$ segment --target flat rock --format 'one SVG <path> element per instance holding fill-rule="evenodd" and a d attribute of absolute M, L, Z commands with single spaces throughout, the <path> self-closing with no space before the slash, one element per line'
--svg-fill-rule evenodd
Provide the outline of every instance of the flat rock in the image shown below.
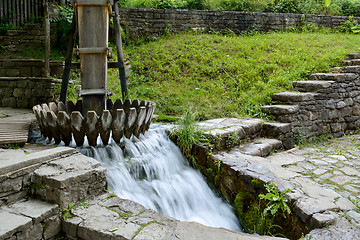
<path fill-rule="evenodd" d="M 26 201 L 20 201 L 10 206 L 5 207 L 6 210 L 12 213 L 20 215 L 23 215 L 30 218 L 36 223 L 43 221 L 46 219 L 59 213 L 59 210 L 58 205 L 49 203 L 35 199 L 30 199 Z"/>
<path fill-rule="evenodd" d="M 267 105 L 261 107 L 262 111 L 275 115 L 275 116 L 278 115 L 293 114 L 298 112 L 299 110 L 299 106 L 297 105 Z"/>
<path fill-rule="evenodd" d="M 20 232 L 32 226 L 32 219 L 28 217 L 23 216 L 14 214 L 3 210 L 0 210 L 0 217 L 1 221 L 0 228 L 0 239 L 5 239 L 9 238 L 16 232 Z"/>
<path fill-rule="evenodd" d="M 283 134 L 291 131 L 291 123 L 270 122 L 265 122 L 264 124 L 263 122 L 263 131 L 264 131 L 266 136 L 273 136 L 271 137 L 278 136 L 279 134 Z"/>
<path fill-rule="evenodd" d="M 353 73 L 313 73 L 315 74 L 311 74 L 309 77 L 310 80 L 329 80 L 339 82 L 343 82 L 349 80 L 353 80 L 357 78 L 357 75 Z"/>
<path fill-rule="evenodd" d="M 321 81 L 313 80 L 310 80 L 306 81 L 295 81 L 293 82 L 293 86 L 297 88 L 299 91 L 312 92 L 316 92 L 321 89 L 329 88 L 335 82 L 333 81 Z"/>
<path fill-rule="evenodd" d="M 314 214 L 323 212 L 328 211 L 338 210 L 340 208 L 333 203 L 333 202 L 328 199 L 324 198 L 317 199 L 313 198 L 301 198 L 296 202 L 295 211 L 297 214 L 302 220 L 304 222 L 308 221 L 312 216 Z"/>
<path fill-rule="evenodd" d="M 321 228 L 326 226 L 327 225 L 333 224 L 335 221 L 335 217 L 331 214 L 316 213 L 311 217 L 310 224 L 311 226 L 315 228 Z"/>
<path fill-rule="evenodd" d="M 55 148 L 49 149 L 41 151 L 26 155 L 22 150 L 15 150 L 9 149 L 5 150 L 0 153 L 0 175 L 36 164 L 41 163 L 55 159 L 65 155 L 70 155 L 76 153 L 76 149 L 71 148 L 67 147 L 59 147 Z"/>
<path fill-rule="evenodd" d="M 238 132 L 242 135 L 245 135 L 243 134 L 250 135 L 255 134 L 261 130 L 261 126 L 262 120 L 258 119 L 240 118 L 222 118 L 220 119 L 213 119 L 197 123 L 198 126 L 205 131 L 205 135 L 206 134 L 214 135 L 219 134 L 223 136 L 235 133 L 233 132 Z M 245 133 L 241 134 L 241 132 Z"/>
<path fill-rule="evenodd" d="M 327 228 L 316 229 L 311 231 L 307 236 L 311 236 L 311 239 L 315 240 L 334 239 L 349 240 L 360 239 L 360 229 L 355 226 L 351 225 L 348 221 L 344 219 L 340 219 L 340 220 L 335 222 L 335 224 L 331 225 Z"/>
<path fill-rule="evenodd" d="M 282 142 L 281 141 L 276 139 L 260 138 L 261 139 L 256 139 L 252 141 L 249 143 L 243 144 L 236 148 L 236 150 L 243 152 L 245 154 L 255 156 L 265 156 L 269 154 L 272 150 L 278 149 L 282 146 Z"/>
<path fill-rule="evenodd" d="M 351 222 L 360 226 L 360 213 L 352 210 L 353 211 L 349 211 L 348 210 L 347 215 L 350 219 Z"/>
<path fill-rule="evenodd" d="M 260 236 L 237 232 L 221 228 L 214 228 L 191 222 L 182 222 L 162 215 L 151 210 L 147 210 L 142 206 L 129 200 L 121 199 L 106 194 L 98 197 L 90 202 L 88 208 L 74 208 L 73 213 L 76 217 L 64 219 L 63 230 L 67 237 L 74 239 L 78 238 L 91 240 L 100 239 L 105 240 L 109 239 L 138 240 L 173 240 L 180 239 L 184 240 L 201 239 L 220 239 L 239 240 L 243 239 L 256 240 L 282 239 L 265 236 Z"/>
<path fill-rule="evenodd" d="M 289 103 L 290 102 L 298 102 L 309 101 L 314 99 L 314 93 L 310 93 L 306 92 L 307 93 L 297 92 L 279 92 L 281 93 L 277 93 L 273 94 L 272 99 L 279 102 Z"/>

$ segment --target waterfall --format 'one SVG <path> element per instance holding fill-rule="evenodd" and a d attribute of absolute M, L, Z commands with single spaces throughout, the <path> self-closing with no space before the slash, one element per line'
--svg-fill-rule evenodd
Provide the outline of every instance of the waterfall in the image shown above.
<path fill-rule="evenodd" d="M 146 207 L 182 221 L 192 221 L 213 227 L 223 227 L 231 230 L 242 231 L 238 220 L 233 211 L 232 207 L 226 203 L 212 191 L 199 171 L 191 168 L 179 149 L 166 135 L 164 126 L 159 124 L 152 124 L 151 128 L 145 135 L 141 135 L 138 140 L 134 135 L 131 140 L 123 138 L 123 149 L 113 142 L 106 146 L 100 145 L 93 147 L 86 146 L 77 148 L 78 151 L 90 157 L 97 159 L 107 170 L 107 177 L 109 190 L 113 192 L 119 197 L 132 200 L 141 204 Z"/>

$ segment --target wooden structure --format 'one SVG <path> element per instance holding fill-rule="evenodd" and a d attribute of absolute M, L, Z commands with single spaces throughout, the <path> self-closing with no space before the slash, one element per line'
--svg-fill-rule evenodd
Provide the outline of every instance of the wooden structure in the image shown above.
<path fill-rule="evenodd" d="M 21 145 L 27 142 L 31 123 L 36 119 L 31 113 L 26 110 L 13 109 L 1 108 L 0 129 L 0 144 L 19 144 Z"/>
<path fill-rule="evenodd" d="M 60 100 L 58 104 L 52 103 L 34 106 L 33 110 L 41 129 L 42 135 L 54 140 L 57 145 L 62 141 L 68 146 L 73 136 L 77 146 L 83 145 L 86 136 L 90 146 L 96 146 L 99 134 L 103 144 L 107 145 L 111 134 L 114 141 L 118 144 L 123 136 L 129 138 L 133 135 L 138 136 L 148 130 L 156 105 L 152 102 L 135 100 L 131 102 L 127 97 L 127 91 L 125 77 L 125 71 L 122 51 L 119 19 L 114 19 L 115 26 L 118 62 L 108 66 L 119 68 L 119 72 L 124 102 L 120 99 L 113 103 L 109 98 L 107 101 L 107 72 L 108 64 L 107 59 L 111 54 L 111 50 L 108 46 L 109 17 L 113 6 L 114 12 L 113 16 L 118 18 L 118 4 L 113 5 L 113 0 L 73 0 L 76 10 L 73 16 L 71 33 L 66 58 Z M 80 95 L 82 99 L 75 104 L 69 101 L 64 104 L 66 99 L 70 69 L 79 66 L 72 63 L 73 47 L 77 31 L 79 36 L 79 46 L 75 50 L 80 59 L 81 81 L 81 90 Z"/>
<path fill-rule="evenodd" d="M 6 23 L 11 24 L 14 26 L 19 26 L 25 22 L 32 21 L 44 16 L 43 13 L 44 13 L 43 4 L 44 0 L 0 0 L 0 19 Z M 45 0 L 52 4 L 65 4 L 60 0 Z"/>
<path fill-rule="evenodd" d="M 106 0 L 74 0 L 77 14 L 79 39 L 79 47 L 75 49 L 77 54 L 80 58 L 81 80 L 81 90 L 80 95 L 83 99 L 83 113 L 90 111 L 95 111 L 98 115 L 105 109 L 105 105 L 107 92 L 107 59 L 110 54 L 110 50 L 108 46 L 109 18 L 111 11 L 112 1 Z"/>
<path fill-rule="evenodd" d="M 97 10 L 105 13 L 104 4 L 107 3 L 112 3 L 112 1 L 100 0 L 102 1 L 90 0 L 73 0 L 73 2 L 77 7 L 77 11 L 74 11 L 66 56 L 65 65 L 63 74 L 60 98 L 62 102 L 66 101 L 70 72 L 71 69 L 81 69 L 83 74 L 83 66 L 88 67 L 86 66 L 92 63 L 72 63 L 73 49 L 77 33 L 79 33 L 79 43 L 81 49 L 81 44 L 89 44 L 87 39 L 84 43 L 80 39 L 80 35 L 86 38 L 89 34 L 92 39 L 94 36 L 100 36 L 108 39 L 108 34 L 106 31 L 106 35 L 103 35 L 105 31 L 101 31 L 101 33 L 94 32 L 94 29 L 101 27 L 97 24 L 95 25 L 87 24 L 86 27 L 78 25 L 86 22 L 84 15 L 81 15 L 85 7 L 94 7 L 94 5 L 98 7 L 103 5 L 102 10 Z M 101 63 L 101 68 L 118 68 L 123 100 L 128 99 L 128 94 L 125 75 L 125 69 L 122 48 L 121 35 L 119 17 L 119 11 L 117 1 L 119 0 L 115 0 L 111 10 L 110 4 L 107 5 L 110 13 L 113 18 L 115 35 L 116 39 L 117 56 L 118 62 Z M 111 49 L 104 45 L 103 39 L 101 40 L 97 39 L 95 42 L 94 38 L 91 43 L 100 45 L 100 48 L 97 45 L 93 46 L 93 53 L 89 52 L 90 50 L 86 49 L 87 53 L 82 50 L 75 49 L 80 56 L 83 55 L 84 60 L 88 60 L 92 61 L 95 59 L 85 59 L 90 57 L 85 55 L 90 55 L 100 54 L 105 48 L 107 51 L 107 57 L 111 56 Z M 98 83 L 94 84 L 86 83 L 85 89 L 88 87 L 93 87 L 99 89 L 95 92 L 103 94 L 104 90 L 103 87 L 107 84 Z M 91 82 L 98 81 L 90 75 L 84 76 L 86 78 L 92 79 Z M 102 58 L 99 56 L 92 56 L 95 58 Z M 103 17 L 101 17 L 100 21 L 104 21 Z M 108 24 L 106 22 L 106 29 L 108 28 Z M 94 71 L 94 68 L 88 68 L 93 71 Z M 81 34 L 79 31 L 80 27 L 82 32 Z M 91 35 L 91 33 L 95 33 L 97 35 Z M 86 30 L 90 27 L 90 31 Z M 86 92 L 94 92 L 94 90 Z M 101 99 L 101 103 L 103 103 L 103 99 Z M 79 13 L 78 9 L 81 9 Z"/>
<path fill-rule="evenodd" d="M 69 146 L 73 136 L 77 146 L 82 146 L 86 135 L 90 146 L 96 146 L 99 135 L 104 145 L 108 144 L 110 136 L 118 144 L 123 136 L 129 138 L 133 135 L 139 137 L 140 133 L 145 133 L 149 128 L 155 108 L 155 103 L 151 102 L 135 100 L 131 102 L 128 98 L 125 102 L 118 100 L 114 103 L 110 100 L 107 100 L 107 110 L 103 110 L 102 114 L 98 116 L 95 111 L 87 111 L 85 115 L 81 114 L 83 105 L 81 99 L 75 104 L 69 100 L 66 105 L 61 102 L 57 104 L 53 102 L 32 107 L 40 127 L 42 134 L 50 140 L 54 139 L 55 143 L 58 144 L 62 141 Z"/>

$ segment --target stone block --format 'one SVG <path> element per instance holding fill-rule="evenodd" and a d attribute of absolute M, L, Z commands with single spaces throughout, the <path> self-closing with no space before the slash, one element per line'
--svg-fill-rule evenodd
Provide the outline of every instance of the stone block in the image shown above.
<path fill-rule="evenodd" d="M 16 233 L 24 231 L 27 229 L 31 228 L 32 224 L 32 222 L 31 218 L 23 216 L 10 213 L 1 209 L 0 210 L 0 219 L 2 219 L 0 226 L 0 239 L 6 239 L 10 238 Z"/>
<path fill-rule="evenodd" d="M 31 67 L 21 67 L 20 70 L 20 76 L 27 77 L 31 77 L 33 76 L 32 73 Z"/>
<path fill-rule="evenodd" d="M 298 102 L 309 101 L 314 99 L 314 93 L 309 93 L 291 92 L 279 92 L 281 93 L 277 93 L 273 94 L 272 99 L 279 102 L 289 103 L 294 102 Z"/>
<path fill-rule="evenodd" d="M 45 76 L 44 75 L 44 68 L 42 67 L 32 67 L 32 76 L 37 77 Z"/>
<path fill-rule="evenodd" d="M 263 134 L 261 135 L 275 137 L 286 133 L 291 131 L 291 123 L 287 123 L 271 122 L 267 122 L 262 125 L 262 128 Z"/>
<path fill-rule="evenodd" d="M 16 98 L 14 97 L 4 97 L 2 100 L 2 106 L 5 107 L 10 107 L 15 108 L 17 106 L 16 103 Z"/>
<path fill-rule="evenodd" d="M 61 232 L 61 221 L 59 216 L 57 215 L 55 215 L 51 217 L 46 219 L 43 224 L 43 229 L 44 227 L 43 234 L 44 239 L 51 239 L 57 235 Z"/>
<path fill-rule="evenodd" d="M 11 69 L 7 69 L 6 73 L 4 74 L 8 77 L 17 77 L 21 76 L 20 74 L 20 70 L 18 69 L 13 68 Z"/>
<path fill-rule="evenodd" d="M 300 217 L 303 222 L 307 222 L 314 214 L 323 212 L 328 211 L 337 210 L 339 209 L 333 202 L 328 199 L 324 198 L 319 199 L 313 198 L 301 198 L 296 202 L 295 209 L 295 213 Z"/>
<path fill-rule="evenodd" d="M 335 218 L 333 215 L 329 214 L 315 213 L 310 220 L 310 223 L 311 227 L 316 228 L 321 228 L 334 223 L 335 222 Z"/>
<path fill-rule="evenodd" d="M 33 107 L 29 105 L 29 99 L 24 97 L 20 98 L 17 98 L 16 105 L 19 108 L 26 108 Z"/>
<path fill-rule="evenodd" d="M 36 195 L 40 196 L 42 199 L 55 202 L 59 204 L 61 209 L 67 207 L 70 202 L 75 202 L 101 194 L 106 191 L 107 186 L 105 169 L 96 160 L 80 154 L 76 154 L 59 160 L 56 160 L 36 170 L 34 174 L 33 182 L 44 187 L 36 191 Z"/>
<path fill-rule="evenodd" d="M 19 97 L 23 97 L 24 95 L 24 89 L 20 88 L 15 88 L 13 92 L 13 96 L 19 98 Z"/>
<path fill-rule="evenodd" d="M 293 114 L 298 112 L 299 110 L 299 105 L 267 105 L 261 107 L 262 111 L 272 114 L 276 116 L 276 115 L 280 115 Z"/>
<path fill-rule="evenodd" d="M 43 228 L 41 223 L 39 223 L 32 225 L 30 228 L 24 229 L 25 230 L 18 233 L 16 233 L 16 238 L 20 240 L 35 239 L 42 239 Z"/>
<path fill-rule="evenodd" d="M 12 179 L 10 178 L 5 181 L 1 183 L 0 188 L 0 193 L 17 192 L 21 191 L 22 187 L 22 177 L 17 177 Z"/>

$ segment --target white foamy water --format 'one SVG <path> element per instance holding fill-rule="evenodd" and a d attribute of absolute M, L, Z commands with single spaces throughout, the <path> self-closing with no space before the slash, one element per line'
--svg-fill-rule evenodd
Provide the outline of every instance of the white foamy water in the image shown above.
<path fill-rule="evenodd" d="M 165 132 L 164 127 L 153 124 L 150 130 L 146 132 L 145 136 L 141 135 L 139 139 L 133 137 L 131 140 L 124 138 L 125 147 L 123 151 L 119 146 L 112 142 L 108 146 L 87 147 L 77 148 L 79 151 L 88 156 L 97 159 L 107 170 L 108 189 L 120 197 L 132 200 L 163 214 L 184 221 L 194 221 L 208 226 L 217 227 L 221 227 L 238 231 L 242 231 L 239 222 L 230 205 L 226 203 L 211 190 L 200 172 L 190 167 L 179 149 L 168 137 Z"/>

